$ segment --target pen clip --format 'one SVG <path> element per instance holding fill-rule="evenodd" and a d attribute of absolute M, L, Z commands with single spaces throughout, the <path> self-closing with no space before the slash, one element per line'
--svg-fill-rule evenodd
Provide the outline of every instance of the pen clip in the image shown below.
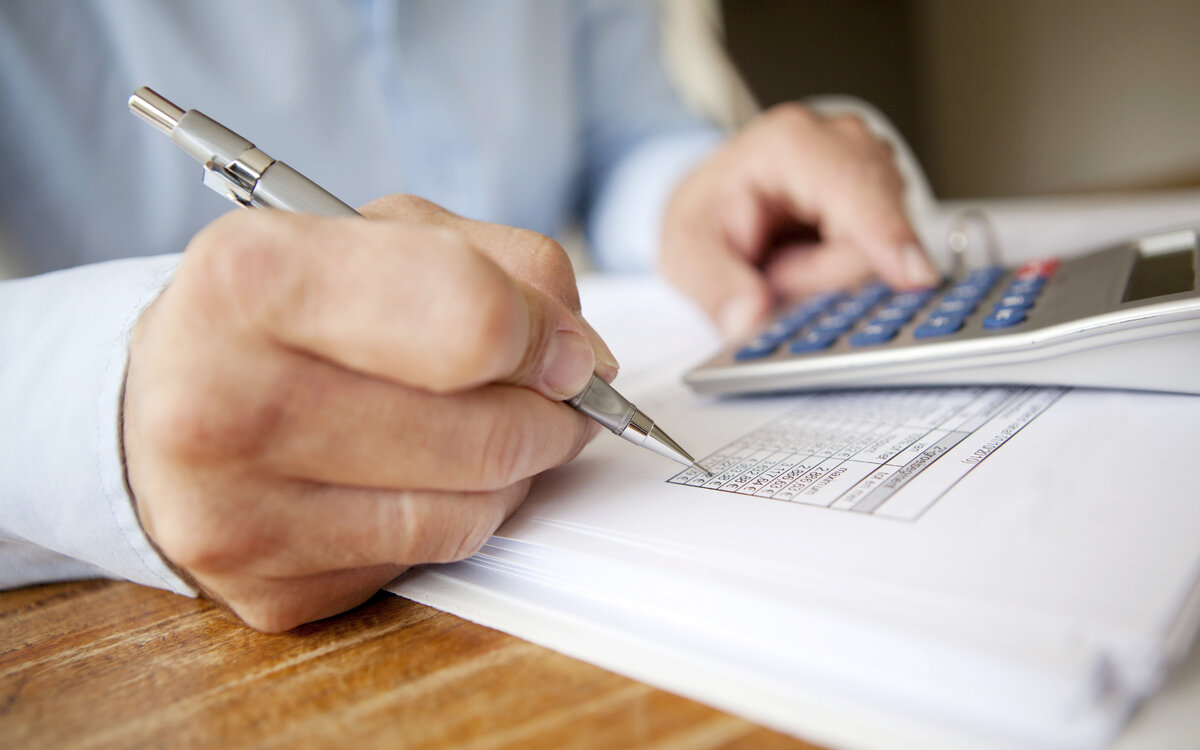
<path fill-rule="evenodd" d="M 212 161 L 208 161 L 203 166 L 203 184 L 224 197 L 242 206 L 248 207 L 252 205 L 252 186 L 248 187 L 225 167 Z"/>
<path fill-rule="evenodd" d="M 273 159 L 256 148 L 250 148 L 227 165 L 223 165 L 213 160 L 206 161 L 204 165 L 203 184 L 224 197 L 244 207 L 254 206 L 254 191 L 264 171 L 274 163 Z"/>

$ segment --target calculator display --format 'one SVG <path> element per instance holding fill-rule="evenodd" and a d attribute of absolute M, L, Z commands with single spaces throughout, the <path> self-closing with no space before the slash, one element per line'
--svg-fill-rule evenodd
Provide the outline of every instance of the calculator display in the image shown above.
<path fill-rule="evenodd" d="M 1196 251 L 1191 249 L 1150 254 L 1139 253 L 1132 268 L 1122 301 L 1128 302 L 1195 290 L 1196 264 Z"/>

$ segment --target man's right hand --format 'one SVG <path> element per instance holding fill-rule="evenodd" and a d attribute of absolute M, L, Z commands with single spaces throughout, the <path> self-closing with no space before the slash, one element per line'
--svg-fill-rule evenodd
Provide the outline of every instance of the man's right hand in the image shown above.
<path fill-rule="evenodd" d="M 595 431 L 585 418 L 560 402 L 581 390 L 594 371 L 611 380 L 617 369 L 611 354 L 581 317 L 573 276 L 560 247 L 536 233 L 461 219 L 419 199 L 395 195 L 363 208 L 370 220 L 316 217 L 269 211 L 232 212 L 199 233 L 188 248 L 174 280 L 135 326 L 124 400 L 123 436 L 128 478 L 143 528 L 165 557 L 208 594 L 257 630 L 279 631 L 353 607 L 412 564 L 459 560 L 475 552 L 524 498 L 535 474 L 573 458 Z"/>

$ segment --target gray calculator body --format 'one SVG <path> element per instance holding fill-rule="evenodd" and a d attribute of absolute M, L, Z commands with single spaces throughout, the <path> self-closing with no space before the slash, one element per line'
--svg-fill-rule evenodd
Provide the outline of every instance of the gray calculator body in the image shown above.
<path fill-rule="evenodd" d="M 765 355 L 741 357 L 748 345 L 733 346 L 685 375 L 685 380 L 697 393 L 739 394 L 902 385 L 999 384 L 1057 385 L 1200 393 L 1200 290 L 1196 289 L 1200 254 L 1199 228 L 1158 233 L 1058 262 L 1020 323 L 997 329 L 984 327 L 988 315 L 1005 303 L 1006 285 L 1015 279 L 1020 269 L 996 269 L 998 281 L 954 333 L 921 339 L 913 334 L 948 292 L 951 281 L 931 297 L 927 305 L 885 342 L 851 345 L 854 332 L 868 325 L 870 313 L 822 350 L 795 353 L 787 340 Z"/>

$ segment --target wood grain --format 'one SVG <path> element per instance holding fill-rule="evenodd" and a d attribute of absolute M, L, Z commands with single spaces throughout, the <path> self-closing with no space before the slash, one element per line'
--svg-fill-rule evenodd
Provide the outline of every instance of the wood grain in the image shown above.
<path fill-rule="evenodd" d="M 121 582 L 85 581 L 32 587 L 0 593 L 0 748 L 374 747 L 497 750 L 504 748 L 652 748 L 656 750 L 815 749 L 808 745 L 715 710 L 407 600 L 382 593 L 354 611 L 277 636 L 250 631 L 208 603 Z"/>

